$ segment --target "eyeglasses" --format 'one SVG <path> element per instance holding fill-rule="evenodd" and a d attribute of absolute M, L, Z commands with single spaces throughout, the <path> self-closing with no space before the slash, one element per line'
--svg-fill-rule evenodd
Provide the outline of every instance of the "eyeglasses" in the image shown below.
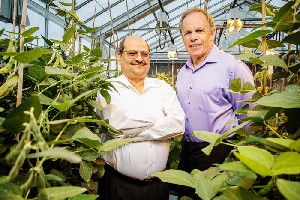
<path fill-rule="evenodd" d="M 140 53 L 141 57 L 144 59 L 145 59 L 149 58 L 150 54 L 149 52 L 141 51 L 142 52 L 134 51 L 122 51 L 127 53 L 127 57 L 130 59 L 134 59 L 138 57 L 138 53 Z"/>

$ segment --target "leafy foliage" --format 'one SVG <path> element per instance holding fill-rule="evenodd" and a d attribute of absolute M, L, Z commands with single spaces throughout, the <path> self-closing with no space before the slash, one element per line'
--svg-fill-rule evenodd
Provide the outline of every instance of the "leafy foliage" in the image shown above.
<path fill-rule="evenodd" d="M 82 52 L 73 52 L 74 41 L 79 35 L 95 39 L 91 34 L 95 29 L 83 26 L 79 31 L 78 26 L 83 24 L 79 19 L 75 11 L 70 8 L 54 8 L 58 13 L 66 18 L 66 30 L 61 40 L 43 38 L 48 47 L 40 47 L 32 48 L 27 46 L 24 52 L 19 53 L 19 41 L 6 38 L 0 40 L 1 46 L 5 47 L 4 52 L 0 52 L 0 58 L 5 64 L 0 70 L 0 161 L 1 165 L 0 176 L 0 199 L 81 199 L 96 199 L 98 195 L 82 194 L 92 187 L 93 177 L 102 173 L 103 163 L 98 155 L 134 140 L 132 138 L 104 143 L 100 141 L 99 135 L 105 132 L 116 134 L 121 133 L 112 127 L 95 112 L 96 108 L 101 112 L 102 106 L 94 100 L 97 93 L 104 96 L 106 100 L 110 101 L 109 91 L 114 88 L 107 78 L 107 71 L 104 63 L 101 59 L 101 48 L 98 44 L 91 48 L 84 47 Z M 16 73 L 19 64 L 24 64 L 24 82 L 22 102 L 17 108 L 15 101 L 16 87 L 19 77 Z M 27 30 L 20 35 L 28 42 L 36 37 L 31 36 L 40 28 L 34 27 Z M 80 182 L 86 182 L 87 188 L 82 187 Z M 67 3 L 60 2 L 65 6 L 71 6 Z M 1 29 L 1 34 L 9 31 Z"/>
<path fill-rule="evenodd" d="M 234 113 L 246 115 L 241 121 L 242 123 L 221 135 L 211 132 L 195 131 L 194 135 L 200 139 L 211 143 L 201 151 L 209 155 L 215 145 L 226 144 L 236 147 L 225 161 L 225 162 L 202 172 L 194 169 L 190 174 L 180 171 L 167 171 L 153 174 L 163 181 L 191 187 L 195 189 L 197 195 L 203 199 L 299 199 L 299 192 L 300 156 L 300 142 L 299 135 L 300 131 L 299 116 L 300 105 L 299 78 L 299 50 L 289 50 L 284 54 L 278 55 L 269 49 L 279 47 L 288 46 L 292 44 L 299 44 L 298 30 L 299 26 L 299 1 L 289 1 L 279 10 L 267 5 L 267 15 L 273 18 L 265 25 L 269 30 L 256 30 L 243 38 L 239 39 L 229 46 L 229 48 L 238 45 L 249 48 L 257 48 L 253 51 L 236 56 L 237 59 L 245 60 L 258 70 L 255 75 L 256 81 L 256 87 L 248 83 L 242 84 L 240 79 L 232 80 L 230 84 L 230 92 L 237 93 L 246 93 L 256 89 L 251 99 L 243 100 L 253 105 L 239 109 Z M 270 36 L 278 31 L 284 32 L 288 35 L 280 41 L 267 39 L 264 45 L 275 55 L 266 55 L 257 51 L 263 52 L 261 37 Z M 251 10 L 260 12 L 262 5 L 251 5 Z M 213 176 L 204 175 L 209 171 L 214 171 Z M 236 140 L 230 140 L 230 136 L 235 134 Z M 285 84 L 278 84 L 277 80 L 283 80 Z M 274 69 L 274 75 L 270 75 L 270 69 Z"/>

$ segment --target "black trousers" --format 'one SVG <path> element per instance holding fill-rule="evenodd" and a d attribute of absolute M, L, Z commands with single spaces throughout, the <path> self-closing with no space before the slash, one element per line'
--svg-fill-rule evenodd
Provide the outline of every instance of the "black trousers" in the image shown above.
<path fill-rule="evenodd" d="M 233 147 L 226 145 L 221 144 L 217 146 L 214 147 L 210 155 L 208 156 L 201 151 L 204 148 L 210 144 L 207 142 L 202 142 L 198 143 L 194 142 L 190 142 L 186 141 L 183 138 L 182 143 L 182 149 L 180 157 L 180 161 L 178 167 L 179 170 L 181 170 L 185 171 L 189 173 L 194 169 L 198 169 L 202 171 L 207 169 L 211 167 L 213 164 L 218 163 L 222 163 L 231 151 Z M 189 187 L 183 186 L 175 186 L 176 189 L 179 197 L 186 196 L 188 196 L 194 199 L 201 199 L 195 193 L 195 189 Z"/>
<path fill-rule="evenodd" d="M 105 166 L 105 173 L 99 181 L 98 188 L 98 195 L 100 196 L 100 200 L 168 200 L 169 196 L 168 184 L 163 182 L 157 178 L 152 178 L 148 180 L 140 180 L 129 177 L 121 174 L 107 164 Z"/>

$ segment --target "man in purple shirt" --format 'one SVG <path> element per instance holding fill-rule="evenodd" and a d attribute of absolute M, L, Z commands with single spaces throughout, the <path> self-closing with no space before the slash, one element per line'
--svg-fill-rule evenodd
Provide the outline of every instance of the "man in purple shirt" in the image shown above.
<path fill-rule="evenodd" d="M 179 100 L 186 116 L 185 123 L 185 132 L 182 144 L 182 149 L 179 166 L 178 168 L 185 171 L 190 172 L 194 169 L 204 170 L 210 167 L 215 163 L 222 163 L 232 149 L 230 146 L 223 145 L 219 145 L 214 148 L 209 156 L 205 155 L 201 150 L 210 144 L 195 137 L 192 133 L 194 131 L 207 131 L 222 134 L 234 126 L 238 125 L 238 116 L 233 112 L 244 105 L 240 100 L 251 98 L 251 94 L 238 94 L 229 92 L 230 82 L 233 79 L 240 78 L 242 83 L 250 82 L 253 85 L 253 77 L 251 72 L 245 64 L 237 60 L 232 56 L 220 50 L 213 42 L 216 30 L 213 18 L 206 11 L 199 8 L 194 8 L 186 11 L 182 16 L 180 23 L 180 30 L 185 46 L 190 57 L 186 63 L 180 70 L 177 77 L 176 87 Z M 181 188 L 179 191 L 179 196 L 189 196 L 198 199 L 193 189 L 189 188 Z"/>

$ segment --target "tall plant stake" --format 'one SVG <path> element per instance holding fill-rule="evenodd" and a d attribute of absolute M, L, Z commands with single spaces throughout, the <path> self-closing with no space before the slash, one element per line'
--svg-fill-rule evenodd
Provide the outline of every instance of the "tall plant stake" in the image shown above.
<path fill-rule="evenodd" d="M 25 31 L 26 25 L 27 7 L 27 0 L 23 0 L 22 3 L 22 14 L 20 28 L 21 37 L 20 38 L 20 53 L 24 52 L 24 41 L 25 39 L 23 35 L 22 37 L 22 33 Z M 17 98 L 16 106 L 20 105 L 22 101 L 22 97 L 23 83 L 23 77 L 24 65 L 25 64 L 21 63 L 19 65 L 18 75 L 19 75 L 18 83 Z"/>
<path fill-rule="evenodd" d="M 17 3 L 18 5 L 17 0 L 14 0 L 13 7 L 13 25 L 12 29 L 11 38 L 14 42 L 15 38 L 15 31 L 16 23 L 17 9 Z"/>
<path fill-rule="evenodd" d="M 261 91 L 262 95 L 266 95 L 267 91 L 266 89 L 267 85 L 267 69 L 264 69 L 262 74 L 263 74 L 262 86 L 262 90 Z M 262 0 L 262 21 L 263 27 L 262 25 L 262 30 L 265 30 L 265 26 L 266 20 L 265 22 L 266 16 L 266 4 L 265 0 Z M 265 55 L 266 55 L 266 36 L 263 36 L 262 39 L 262 54 Z"/>

